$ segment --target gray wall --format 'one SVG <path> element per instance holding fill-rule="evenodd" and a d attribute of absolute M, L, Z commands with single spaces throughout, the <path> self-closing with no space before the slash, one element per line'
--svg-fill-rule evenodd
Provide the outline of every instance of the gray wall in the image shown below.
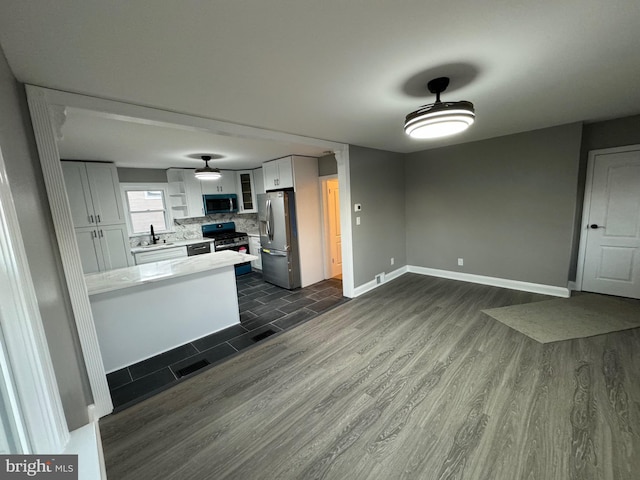
<path fill-rule="evenodd" d="M 337 162 L 334 154 L 331 154 L 318 158 L 318 171 L 319 171 L 318 175 L 320 176 L 337 175 L 338 172 L 337 167 Z"/>
<path fill-rule="evenodd" d="M 129 168 L 117 168 L 118 177 L 121 183 L 167 183 L 167 177 L 166 170 L 160 169 Z"/>
<path fill-rule="evenodd" d="M 355 146 L 349 146 L 349 155 L 352 204 L 358 203 L 362 204 L 362 212 L 352 212 L 353 252 L 355 287 L 360 286 L 374 279 L 375 275 L 382 272 L 390 272 L 406 265 L 404 170 L 403 154 L 395 153 Z M 361 225 L 356 225 L 357 216 L 361 216 Z M 390 257 L 395 258 L 395 266 L 390 265 Z"/>
<path fill-rule="evenodd" d="M 412 265 L 564 287 L 567 285 L 574 233 L 581 134 L 581 124 L 577 123 L 410 154 L 406 157 L 406 211 L 408 264 Z M 464 267 L 457 267 L 458 257 L 464 258 Z"/>
<path fill-rule="evenodd" d="M 64 281 L 59 251 L 53 227 L 41 169 L 29 116 L 24 88 L 15 80 L 2 51 L 0 52 L 0 142 L 7 169 L 8 179 L 14 200 L 39 306 L 67 421 L 71 430 L 88 423 L 86 406 L 92 402 L 87 375 L 85 370 L 67 290 Z"/>

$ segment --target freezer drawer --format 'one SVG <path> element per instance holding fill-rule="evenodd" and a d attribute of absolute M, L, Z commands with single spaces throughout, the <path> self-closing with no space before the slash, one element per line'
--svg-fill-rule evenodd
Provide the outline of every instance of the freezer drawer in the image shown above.
<path fill-rule="evenodd" d="M 263 280 L 286 289 L 293 289 L 301 287 L 299 270 L 295 264 L 291 261 L 291 256 L 286 252 L 278 251 L 267 249 L 261 250 Z"/>

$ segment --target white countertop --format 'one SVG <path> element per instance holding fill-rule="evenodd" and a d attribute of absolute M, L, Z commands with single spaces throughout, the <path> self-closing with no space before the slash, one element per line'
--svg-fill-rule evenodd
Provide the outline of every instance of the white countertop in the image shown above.
<path fill-rule="evenodd" d="M 89 295 L 93 295 L 127 288 L 139 285 L 192 274 L 256 260 L 259 257 L 230 250 L 223 251 L 177 259 L 168 260 L 85 275 L 85 280 Z"/>

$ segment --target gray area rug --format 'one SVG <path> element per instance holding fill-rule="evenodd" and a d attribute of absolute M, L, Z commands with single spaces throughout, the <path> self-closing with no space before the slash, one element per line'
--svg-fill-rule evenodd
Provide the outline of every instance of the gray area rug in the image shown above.
<path fill-rule="evenodd" d="M 640 301 L 594 294 L 579 294 L 567 299 L 557 299 L 485 310 L 482 312 L 541 343 L 547 343 L 577 338 L 587 337 L 634 328 L 640 327 Z"/>

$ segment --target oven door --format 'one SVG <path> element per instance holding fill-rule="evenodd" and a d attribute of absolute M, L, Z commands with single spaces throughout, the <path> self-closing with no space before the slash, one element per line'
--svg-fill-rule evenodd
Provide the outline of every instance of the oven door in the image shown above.
<path fill-rule="evenodd" d="M 227 250 L 231 250 L 236 251 L 243 253 L 249 253 L 249 244 L 241 244 L 240 245 L 230 246 L 221 245 L 217 245 L 214 247 L 216 252 Z M 236 276 L 244 275 L 251 272 L 251 266 L 250 262 L 247 262 L 235 265 L 235 270 Z"/>

